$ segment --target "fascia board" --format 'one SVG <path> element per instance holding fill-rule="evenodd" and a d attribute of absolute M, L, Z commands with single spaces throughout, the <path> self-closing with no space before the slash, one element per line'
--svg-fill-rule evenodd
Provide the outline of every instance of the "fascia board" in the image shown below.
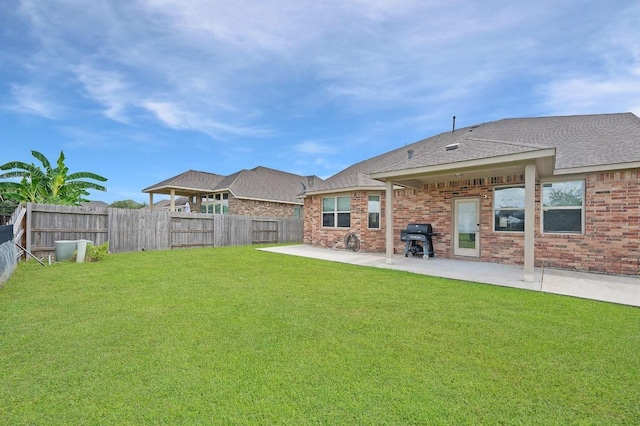
<path fill-rule="evenodd" d="M 281 200 L 265 199 L 250 197 L 238 197 L 234 196 L 235 199 L 244 200 L 258 201 L 263 202 L 267 202 L 285 204 L 298 205 L 302 205 L 305 203 L 301 202 L 287 201 Z"/>
<path fill-rule="evenodd" d="M 164 186 L 154 187 L 145 189 L 141 192 L 146 193 L 154 192 L 152 193 L 162 193 L 159 191 L 169 191 L 174 190 L 178 191 L 201 192 L 211 192 L 211 190 L 206 190 L 199 188 L 182 187 L 178 186 L 166 185 Z"/>
<path fill-rule="evenodd" d="M 570 168 L 558 169 L 554 170 L 554 175 L 565 175 L 581 173 L 591 173 L 611 171 L 618 170 L 633 169 L 640 168 L 640 162 L 632 162 L 628 163 L 617 163 L 611 164 L 590 166 Z"/>
<path fill-rule="evenodd" d="M 309 191 L 304 194 L 305 196 L 318 195 L 330 194 L 345 193 L 357 191 L 385 191 L 385 185 L 381 185 L 379 186 L 355 187 L 349 187 L 335 188 L 326 190 L 316 191 Z M 393 189 L 401 189 L 401 186 L 397 186 Z"/>

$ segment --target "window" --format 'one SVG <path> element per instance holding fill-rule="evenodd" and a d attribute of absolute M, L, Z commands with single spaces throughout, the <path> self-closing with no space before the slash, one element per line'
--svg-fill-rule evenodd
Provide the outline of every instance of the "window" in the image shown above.
<path fill-rule="evenodd" d="M 338 197 L 328 197 L 322 199 L 322 227 L 350 227 L 350 196 L 340 196 Z"/>
<path fill-rule="evenodd" d="M 368 228 L 376 229 L 380 228 L 380 195 L 368 195 Z"/>
<path fill-rule="evenodd" d="M 214 199 L 214 213 L 217 214 L 228 214 L 228 198 L 229 194 L 228 193 L 224 193 L 222 194 L 215 194 Z"/>
<path fill-rule="evenodd" d="M 299 219 L 302 218 L 302 206 L 294 206 L 293 216 L 295 219 Z"/>
<path fill-rule="evenodd" d="M 201 199 L 201 213 L 204 213 L 213 214 L 214 208 L 214 196 L 210 194 L 208 195 L 203 195 Z"/>
<path fill-rule="evenodd" d="M 525 190 L 523 185 L 516 187 L 508 187 L 494 188 L 494 230 L 500 232 L 523 232 L 525 219 Z"/>
<path fill-rule="evenodd" d="M 543 232 L 548 233 L 583 233 L 584 211 L 584 181 L 564 181 L 564 182 L 542 183 L 542 220 Z"/>

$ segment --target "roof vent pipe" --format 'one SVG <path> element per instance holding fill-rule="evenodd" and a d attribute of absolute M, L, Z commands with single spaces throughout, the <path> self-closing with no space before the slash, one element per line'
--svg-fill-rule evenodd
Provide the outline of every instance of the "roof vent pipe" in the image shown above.
<path fill-rule="evenodd" d="M 453 134 L 455 131 L 455 126 L 456 116 L 454 114 L 453 118 L 452 131 Z"/>
<path fill-rule="evenodd" d="M 409 149 L 408 151 L 407 149 L 407 157 L 408 159 L 412 159 L 413 157 L 414 151 L 413 149 Z"/>

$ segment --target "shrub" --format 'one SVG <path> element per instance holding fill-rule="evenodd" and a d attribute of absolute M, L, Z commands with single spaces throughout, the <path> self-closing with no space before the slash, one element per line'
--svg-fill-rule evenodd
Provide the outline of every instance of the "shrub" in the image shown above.
<path fill-rule="evenodd" d="M 109 247 L 109 243 L 108 241 L 103 244 L 98 246 L 88 245 L 86 249 L 86 259 L 89 261 L 97 261 L 102 260 L 108 253 Z"/>

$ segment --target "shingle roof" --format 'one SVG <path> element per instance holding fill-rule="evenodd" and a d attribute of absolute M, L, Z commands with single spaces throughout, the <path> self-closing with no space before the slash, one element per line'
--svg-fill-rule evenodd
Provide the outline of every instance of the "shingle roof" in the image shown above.
<path fill-rule="evenodd" d="M 180 196 L 182 197 L 177 197 L 174 201 L 174 205 L 177 206 L 184 206 L 189 201 L 188 197 Z M 154 204 L 154 208 L 160 208 L 169 207 L 170 205 L 170 200 L 162 200 Z"/>
<path fill-rule="evenodd" d="M 153 185 L 142 190 L 142 192 L 167 193 L 170 188 L 177 189 L 182 189 L 192 191 L 209 191 L 217 186 L 224 178 L 224 176 L 206 172 L 190 170 Z"/>
<path fill-rule="evenodd" d="M 183 189 L 193 193 L 197 192 L 210 193 L 225 191 L 230 191 L 236 198 L 255 199 L 278 202 L 302 204 L 302 196 L 307 189 L 311 188 L 321 181 L 317 176 L 302 176 L 260 166 L 250 170 L 245 169 L 228 176 L 223 176 L 209 173 L 190 170 L 144 189 L 142 192 L 169 193 L 170 189 Z"/>
<path fill-rule="evenodd" d="M 614 114 L 505 119 L 459 129 L 454 132 L 445 132 L 355 164 L 329 178 L 315 188 L 314 192 L 332 191 L 349 188 L 383 188 L 382 183 L 369 177 L 373 173 L 400 171 L 486 158 L 496 158 L 496 163 L 500 162 L 500 156 L 530 152 L 551 148 L 556 150 L 555 170 L 640 162 L 640 119 L 632 113 Z M 445 146 L 460 143 L 458 149 L 447 151 Z M 407 155 L 412 150 L 412 159 Z"/>
<path fill-rule="evenodd" d="M 302 203 L 302 196 L 310 184 L 310 179 L 305 177 L 260 166 L 250 170 L 242 170 L 228 177 L 218 185 L 217 190 L 229 190 L 235 197 L 240 198 L 256 199 L 294 203 Z M 316 177 L 312 177 L 311 182 L 315 181 Z"/>

